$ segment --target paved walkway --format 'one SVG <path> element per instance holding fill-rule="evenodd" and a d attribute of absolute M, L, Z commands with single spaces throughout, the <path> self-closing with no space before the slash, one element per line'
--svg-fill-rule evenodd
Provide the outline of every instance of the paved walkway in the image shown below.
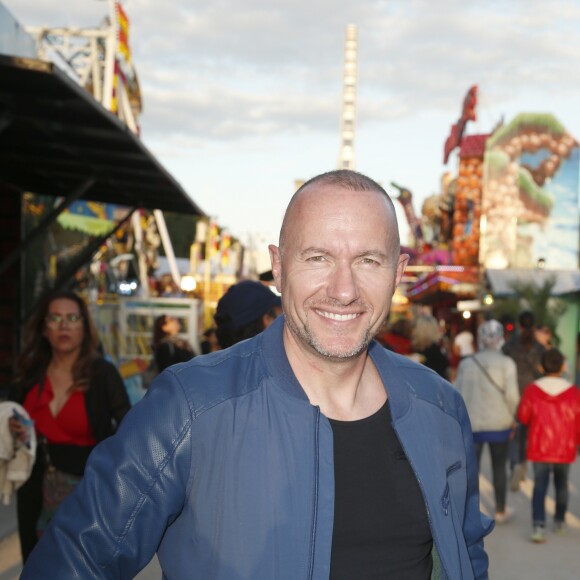
<path fill-rule="evenodd" d="M 570 508 L 567 515 L 568 533 L 564 536 L 557 536 L 548 532 L 546 544 L 534 545 L 529 540 L 530 529 L 532 481 L 528 478 L 518 492 L 509 492 L 508 504 L 515 509 L 516 514 L 513 520 L 501 526 L 496 526 L 495 530 L 486 540 L 486 548 L 490 557 L 490 580 L 580 580 L 580 465 L 578 461 L 571 469 L 570 486 Z M 17 580 L 21 569 L 18 540 L 16 533 L 9 533 L 0 543 L 0 580 Z M 482 501 L 482 509 L 487 513 L 493 513 L 493 491 L 490 481 L 489 457 L 485 451 L 480 482 Z M 160 580 L 161 572 L 155 557 L 152 562 L 135 578 L 139 580 Z M 3 521 L 0 530 L 15 530 L 14 509 L 0 509 L 0 516 Z M 550 518 L 554 511 L 553 491 L 550 489 L 547 510 Z"/>
<path fill-rule="evenodd" d="M 557 536 L 549 530 L 554 512 L 553 487 L 551 483 L 546 506 L 548 520 L 547 533 L 547 540 L 545 544 L 534 544 L 528 540 L 531 530 L 531 499 L 533 487 L 533 480 L 528 478 L 521 486 L 518 492 L 508 492 L 508 505 L 515 509 L 515 518 L 504 525 L 497 526 L 484 543 L 490 558 L 490 580 L 580 580 L 580 465 L 578 461 L 571 467 L 570 478 L 570 497 L 569 510 L 566 517 L 569 532 L 564 536 Z M 482 510 L 489 514 L 493 512 L 494 502 L 490 474 L 489 459 L 486 452 L 483 469 L 484 475 L 480 476 L 480 486 Z M 530 465 L 528 476 L 532 477 L 532 470 Z"/>

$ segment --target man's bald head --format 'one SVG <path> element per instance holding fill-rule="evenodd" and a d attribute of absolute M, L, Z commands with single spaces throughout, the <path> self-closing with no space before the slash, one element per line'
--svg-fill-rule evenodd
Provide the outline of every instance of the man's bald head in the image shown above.
<path fill-rule="evenodd" d="M 306 191 L 316 187 L 334 186 L 338 188 L 353 191 L 373 191 L 384 196 L 391 211 L 394 219 L 397 252 L 397 256 L 400 251 L 400 243 L 395 208 L 393 203 L 390 197 L 384 189 L 377 182 L 362 174 L 351 170 L 335 170 L 318 175 L 312 178 L 303 184 L 295 193 L 292 197 L 287 207 L 280 232 L 279 244 L 280 250 L 283 253 L 290 220 L 292 214 L 292 210 L 298 198 Z"/>

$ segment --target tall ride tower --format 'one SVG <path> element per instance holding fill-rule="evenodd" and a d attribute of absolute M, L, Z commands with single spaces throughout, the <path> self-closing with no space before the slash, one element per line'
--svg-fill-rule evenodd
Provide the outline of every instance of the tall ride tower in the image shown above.
<path fill-rule="evenodd" d="M 341 139 L 338 168 L 341 169 L 355 169 L 355 150 L 354 146 L 356 114 L 356 93 L 357 71 L 357 29 L 356 25 L 348 25 L 346 31 L 344 68 L 343 83 L 343 97 L 341 121 Z"/>

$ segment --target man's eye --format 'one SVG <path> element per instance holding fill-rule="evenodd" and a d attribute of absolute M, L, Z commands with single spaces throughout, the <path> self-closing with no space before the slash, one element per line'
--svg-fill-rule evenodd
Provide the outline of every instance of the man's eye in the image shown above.
<path fill-rule="evenodd" d="M 360 261 L 364 264 L 373 265 L 377 265 L 380 263 L 375 260 L 371 258 L 364 258 Z"/>
<path fill-rule="evenodd" d="M 313 256 L 309 258 L 308 257 L 308 261 L 313 262 L 321 262 L 325 261 L 325 257 L 320 255 L 316 255 L 318 256 Z"/>

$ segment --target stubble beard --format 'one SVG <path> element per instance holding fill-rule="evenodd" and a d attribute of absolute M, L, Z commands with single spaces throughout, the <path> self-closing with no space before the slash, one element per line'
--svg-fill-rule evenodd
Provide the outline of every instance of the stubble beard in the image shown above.
<path fill-rule="evenodd" d="M 286 323 L 291 331 L 300 341 L 308 346 L 325 359 L 339 362 L 343 362 L 357 358 L 366 351 L 374 336 L 369 326 L 366 328 L 360 341 L 355 346 L 348 350 L 343 350 L 338 347 L 334 348 L 328 348 L 323 345 L 320 340 L 316 337 L 308 320 L 308 315 L 302 328 L 297 325 L 292 317 L 286 315 L 285 318 Z"/>

